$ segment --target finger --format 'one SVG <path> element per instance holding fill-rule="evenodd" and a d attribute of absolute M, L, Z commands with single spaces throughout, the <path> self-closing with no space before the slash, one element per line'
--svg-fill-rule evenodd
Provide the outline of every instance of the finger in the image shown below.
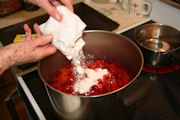
<path fill-rule="evenodd" d="M 51 16 L 55 19 L 59 21 L 63 20 L 62 19 L 62 17 L 54 6 L 53 6 L 48 2 L 46 3 L 44 3 L 40 6 L 47 11 L 50 16 Z"/>
<path fill-rule="evenodd" d="M 61 1 L 64 5 L 65 6 L 70 10 L 73 12 L 74 12 L 72 2 L 72 0 L 61 0 Z"/>
<path fill-rule="evenodd" d="M 39 59 L 41 59 L 52 54 L 56 52 L 57 48 L 56 50 L 56 47 L 51 44 L 47 47 L 41 47 L 37 48 L 37 54 L 39 57 Z"/>
<path fill-rule="evenodd" d="M 46 45 L 51 43 L 53 39 L 53 35 L 49 34 L 47 35 L 42 35 L 40 38 L 36 39 L 34 44 L 36 45 L 34 46 L 46 46 Z"/>
<path fill-rule="evenodd" d="M 42 35 L 41 34 L 39 27 L 37 23 L 36 22 L 33 26 L 34 29 L 36 33 L 36 38 L 38 38 Z"/>
<path fill-rule="evenodd" d="M 31 40 L 32 38 L 31 34 L 31 30 L 27 24 L 24 24 L 25 37 L 26 40 Z"/>

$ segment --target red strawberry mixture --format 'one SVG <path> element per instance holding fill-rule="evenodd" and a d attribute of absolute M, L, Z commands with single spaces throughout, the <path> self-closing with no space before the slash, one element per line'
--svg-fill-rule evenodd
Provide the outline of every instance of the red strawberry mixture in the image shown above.
<path fill-rule="evenodd" d="M 84 94 L 80 94 L 80 93 L 74 91 L 73 86 L 76 80 L 74 75 L 73 74 L 73 66 L 71 65 L 69 65 L 61 69 L 57 76 L 55 76 L 49 84 L 54 88 L 62 92 L 75 95 L 85 95 L 89 96 L 98 95 L 110 92 L 120 88 L 125 85 L 129 83 L 133 78 L 133 76 L 131 72 L 125 67 L 122 66 L 116 62 L 112 62 L 104 60 L 86 60 L 86 63 L 87 67 L 94 70 L 98 68 L 106 69 L 108 70 L 108 74 L 104 75 L 103 78 L 104 79 L 98 79 L 98 84 L 91 87 L 89 92 Z"/>

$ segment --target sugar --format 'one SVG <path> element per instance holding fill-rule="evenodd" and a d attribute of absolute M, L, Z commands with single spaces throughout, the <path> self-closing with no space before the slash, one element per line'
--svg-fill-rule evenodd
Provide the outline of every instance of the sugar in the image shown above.
<path fill-rule="evenodd" d="M 85 62 L 85 58 L 83 52 L 83 51 L 81 48 L 80 50 L 75 52 L 77 52 L 77 54 L 73 54 L 73 56 L 71 62 L 73 64 L 74 68 L 73 73 L 74 71 L 74 75 L 76 76 L 76 79 L 81 79 L 85 77 L 86 76 L 85 69 L 87 68 Z"/>
<path fill-rule="evenodd" d="M 91 87 L 94 85 L 97 85 L 99 81 L 97 80 L 102 79 L 103 79 L 103 76 L 107 74 L 108 74 L 108 70 L 106 69 L 97 68 L 96 70 L 90 69 L 86 68 L 88 69 L 84 69 L 84 70 L 87 75 L 87 76 L 80 80 L 77 80 L 74 85 L 74 91 L 76 92 L 80 92 L 78 93 L 83 94 L 89 92 Z"/>
<path fill-rule="evenodd" d="M 58 6 L 57 9 L 63 17 L 62 21 L 60 22 L 51 17 L 44 23 L 39 26 L 40 29 L 43 34 L 53 34 L 54 38 L 52 42 L 55 46 L 58 49 L 69 59 L 74 66 L 74 70 L 73 71 L 76 77 L 76 82 L 74 86 L 74 90 L 82 94 L 88 92 L 92 86 L 98 84 L 98 79 L 103 79 L 104 75 L 108 74 L 108 70 L 99 68 L 95 70 L 89 69 L 88 69 L 85 63 L 85 58 L 83 53 L 83 49 L 82 49 L 85 44 L 84 40 L 81 37 L 86 26 L 86 24 L 76 15 L 63 6 Z"/>
<path fill-rule="evenodd" d="M 51 17 L 44 23 L 39 26 L 40 29 L 43 34 L 53 34 L 54 38 L 54 39 L 52 42 L 56 48 L 62 52 L 66 57 L 67 59 L 72 60 L 72 62 L 74 66 L 74 72 L 78 78 L 78 79 L 84 77 L 83 67 L 84 69 L 85 67 L 84 57 L 83 53 L 82 48 L 85 44 L 84 40 L 81 37 L 86 26 L 86 24 L 76 15 L 63 6 L 58 6 L 57 9 L 58 11 L 63 17 L 62 21 L 60 22 Z"/>
<path fill-rule="evenodd" d="M 71 60 L 73 56 L 72 56 L 74 53 L 74 47 L 75 49 L 79 49 L 83 47 L 85 43 L 82 39 L 80 39 L 84 30 L 86 26 L 86 25 L 80 18 L 65 7 L 64 6 L 60 6 L 58 7 L 57 8 L 58 12 L 62 15 L 63 18 L 61 22 L 58 21 L 51 17 L 44 23 L 39 26 L 40 30 L 43 34 L 53 34 L 54 38 L 54 39 L 52 42 L 56 48 L 60 50 L 67 58 L 67 59 Z M 75 50 L 77 51 L 79 50 Z"/>

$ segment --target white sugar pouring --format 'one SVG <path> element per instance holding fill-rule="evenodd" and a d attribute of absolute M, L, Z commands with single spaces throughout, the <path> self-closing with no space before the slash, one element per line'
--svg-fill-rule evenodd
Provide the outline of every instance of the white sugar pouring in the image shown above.
<path fill-rule="evenodd" d="M 83 77 L 84 73 L 83 69 L 87 67 L 85 67 L 84 57 L 82 49 L 85 43 L 81 37 L 86 25 L 79 17 L 67 9 L 66 7 L 62 6 L 58 6 L 57 9 L 62 16 L 63 18 L 61 22 L 58 21 L 51 17 L 44 23 L 39 26 L 40 29 L 43 34 L 53 34 L 54 38 L 53 42 L 52 42 L 56 48 L 62 52 L 67 58 L 67 59 L 71 60 L 73 65 L 74 65 L 75 72 L 78 77 L 79 78 Z"/>
<path fill-rule="evenodd" d="M 44 23 L 39 26 L 40 30 L 43 34 L 53 34 L 54 38 L 52 42 L 56 48 L 62 52 L 66 57 L 66 58 L 70 60 L 74 67 L 73 71 L 76 77 L 76 81 L 74 87 L 75 91 L 80 93 L 84 93 L 88 92 L 92 85 L 98 84 L 98 79 L 104 77 L 102 76 L 108 73 L 108 71 L 104 69 L 92 70 L 91 70 L 86 67 L 84 54 L 82 49 L 85 44 L 84 40 L 81 37 L 86 26 L 86 24 L 76 15 L 63 6 L 58 6 L 57 9 L 62 16 L 63 18 L 61 22 L 58 21 L 51 17 Z"/>

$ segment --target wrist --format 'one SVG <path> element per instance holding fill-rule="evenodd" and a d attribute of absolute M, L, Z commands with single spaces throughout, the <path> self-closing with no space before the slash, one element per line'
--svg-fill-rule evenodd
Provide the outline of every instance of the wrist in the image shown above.
<path fill-rule="evenodd" d="M 9 48 L 8 46 L 5 47 L 0 49 L 0 75 L 6 70 L 15 64 L 13 60 L 11 59 L 13 58 L 12 55 L 13 54 Z"/>

